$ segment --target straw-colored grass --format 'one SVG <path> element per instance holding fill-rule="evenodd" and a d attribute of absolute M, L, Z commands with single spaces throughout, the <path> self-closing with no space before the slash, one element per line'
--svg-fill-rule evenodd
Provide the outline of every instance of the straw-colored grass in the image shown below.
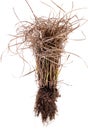
<path fill-rule="evenodd" d="M 64 49 L 67 41 L 68 39 L 69 34 L 79 27 L 79 20 L 76 15 L 71 15 L 72 11 L 67 13 L 66 13 L 60 8 L 63 12 L 63 16 L 61 18 L 60 15 L 57 17 L 52 17 L 47 18 L 43 17 L 36 17 L 34 13 L 29 4 L 29 6 L 33 14 L 35 19 L 33 23 L 29 22 L 21 22 L 22 25 L 21 26 L 17 28 L 17 33 L 14 39 L 10 41 L 9 48 L 10 49 L 15 46 L 16 46 L 16 53 L 20 53 L 20 51 L 19 50 L 27 48 L 29 49 L 31 48 L 33 49 L 33 53 L 36 59 L 36 69 L 39 87 L 38 93 L 37 93 L 35 105 L 34 110 L 37 116 L 38 116 L 40 113 L 42 117 L 42 121 L 45 122 L 49 119 L 50 120 L 54 119 L 57 111 L 56 101 L 57 97 L 59 97 L 60 96 L 57 88 L 57 83 L 59 72 L 61 68 L 61 57 L 63 52 L 64 54 Z M 16 40 L 16 44 L 13 44 L 13 40 Z"/>

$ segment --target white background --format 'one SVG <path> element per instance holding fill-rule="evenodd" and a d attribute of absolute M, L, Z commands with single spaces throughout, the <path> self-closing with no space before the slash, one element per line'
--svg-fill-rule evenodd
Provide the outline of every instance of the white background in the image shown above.
<path fill-rule="evenodd" d="M 40 116 L 39 118 L 35 117 L 34 110 L 33 112 L 34 107 L 35 99 L 38 88 L 38 86 L 35 80 L 36 80 L 35 74 L 33 73 L 28 76 L 19 78 L 21 74 L 22 70 L 23 64 L 22 60 L 18 57 L 16 56 L 10 56 L 8 53 L 4 52 L 3 56 L 2 63 L 0 63 L 0 130 L 27 130 L 31 129 L 44 130 L 54 130 L 52 129 L 59 130 L 73 130 L 77 129 L 84 130 L 88 130 L 88 67 L 87 69 L 88 61 L 88 23 L 87 23 L 72 34 L 71 37 L 73 39 L 84 39 L 84 35 L 82 34 L 82 30 L 85 35 L 85 40 L 80 41 L 82 40 L 77 41 L 73 40 L 69 40 L 67 44 L 66 49 L 67 51 L 75 53 L 80 56 L 86 61 L 87 65 L 85 65 L 83 61 L 79 58 L 73 55 L 71 55 L 68 61 L 68 65 L 66 63 L 62 70 L 59 78 L 60 82 L 59 82 L 58 86 L 61 96 L 58 100 L 57 104 L 58 108 L 58 113 L 55 120 L 54 120 L 47 125 L 44 126 L 41 121 L 41 120 Z M 9 41 L 12 38 L 7 34 L 14 34 L 15 32 L 15 25 L 18 21 L 13 12 L 13 8 L 15 8 L 15 10 L 20 19 L 24 21 L 28 20 L 29 21 L 31 16 L 31 18 L 33 18 L 32 14 L 25 1 L 26 0 L 0 0 L 0 56 L 7 46 Z M 39 16 L 48 16 L 51 10 L 46 6 L 42 4 L 41 4 L 39 0 L 29 0 L 29 2 L 33 9 L 35 13 Z M 61 1 L 59 0 L 55 0 L 56 3 L 63 7 L 67 11 L 71 10 L 72 2 L 71 0 L 66 1 L 66 0 Z M 87 0 L 75 0 L 73 1 L 74 5 L 74 8 L 88 8 L 88 5 Z M 80 18 L 85 17 L 88 21 L 88 9 L 84 9 L 82 10 L 78 10 L 76 13 Z M 55 10 L 58 11 L 57 7 L 52 4 L 49 0 L 41 0 L 43 1 L 54 7 Z M 32 58 L 30 58 L 31 64 L 32 62 Z M 70 84 L 71 85 L 66 85 L 66 84 Z M 28 56 L 31 57 L 31 55 Z"/>

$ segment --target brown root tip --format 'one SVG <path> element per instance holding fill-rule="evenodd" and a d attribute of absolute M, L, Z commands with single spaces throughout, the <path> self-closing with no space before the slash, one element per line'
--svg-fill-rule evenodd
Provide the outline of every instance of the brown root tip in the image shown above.
<path fill-rule="evenodd" d="M 50 120 L 55 119 L 55 115 L 57 111 L 57 107 L 55 101 L 56 103 L 56 98 L 59 97 L 59 93 L 57 89 L 52 87 L 53 88 L 50 88 L 46 86 L 41 88 L 40 88 L 38 92 L 36 97 L 36 101 L 35 108 L 34 109 L 37 116 L 39 116 L 39 114 L 41 114 L 42 120 L 42 122 L 47 122 L 48 118 Z"/>

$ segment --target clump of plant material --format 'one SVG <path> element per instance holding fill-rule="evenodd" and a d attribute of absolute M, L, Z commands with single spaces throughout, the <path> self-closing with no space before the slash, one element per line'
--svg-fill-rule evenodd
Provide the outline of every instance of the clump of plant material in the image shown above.
<path fill-rule="evenodd" d="M 16 39 L 16 51 L 20 53 L 19 49 L 20 50 L 23 48 L 28 48 L 28 49 L 32 48 L 36 61 L 36 69 L 37 77 L 39 88 L 36 98 L 36 100 L 34 110 L 37 116 L 41 115 L 43 123 L 44 122 L 48 122 L 46 121 L 54 119 L 56 114 L 58 110 L 57 109 L 56 102 L 58 97 L 60 97 L 59 90 L 58 92 L 57 85 L 58 77 L 61 67 L 61 57 L 63 52 L 64 54 L 64 49 L 67 41 L 68 39 L 69 34 L 79 27 L 79 21 L 77 17 L 72 15 L 71 14 L 72 11 L 68 13 L 65 13 L 63 10 L 63 15 L 61 18 L 60 15 L 57 17 L 48 17 L 50 18 L 42 17 L 37 17 L 33 12 L 30 6 L 29 4 L 29 6 L 33 14 L 35 19 L 33 22 L 34 23 L 28 22 L 21 22 L 22 25 L 21 26 L 17 28 L 17 33 L 14 39 Z M 12 39 L 10 45 L 9 43 L 9 48 L 13 47 L 14 46 L 13 41 Z M 21 39 L 21 43 L 20 41 L 19 39 Z"/>

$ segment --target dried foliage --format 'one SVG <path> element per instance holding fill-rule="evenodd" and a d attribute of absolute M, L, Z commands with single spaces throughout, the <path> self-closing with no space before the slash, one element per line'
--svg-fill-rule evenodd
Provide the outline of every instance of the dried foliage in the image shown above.
<path fill-rule="evenodd" d="M 72 11 L 66 13 L 60 8 L 63 12 L 63 16 L 61 18 L 59 14 L 58 17 L 48 17 L 50 18 L 42 17 L 37 17 L 33 12 L 30 6 L 29 4 L 29 6 L 33 14 L 35 19 L 33 23 L 29 22 L 20 22 L 21 24 L 22 25 L 17 28 L 17 33 L 13 40 L 12 39 L 9 45 L 9 49 L 11 49 L 14 47 L 16 47 L 15 52 L 20 55 L 21 55 L 21 50 L 28 48 L 26 49 L 28 49 L 32 48 L 33 50 L 34 55 L 36 59 L 36 66 L 37 66 L 35 70 L 36 70 L 38 78 L 39 89 L 36 97 L 36 101 L 35 105 L 34 110 L 37 116 L 38 116 L 40 113 L 42 117 L 42 121 L 45 122 L 48 120 L 51 120 L 55 118 L 55 115 L 57 111 L 56 101 L 58 96 L 60 96 L 57 87 L 57 80 L 61 67 L 61 56 L 63 52 L 64 54 L 64 50 L 68 37 L 68 35 L 80 26 L 79 24 L 79 20 L 76 15 L 71 15 Z M 13 42 L 15 39 L 16 43 L 14 44 Z"/>

